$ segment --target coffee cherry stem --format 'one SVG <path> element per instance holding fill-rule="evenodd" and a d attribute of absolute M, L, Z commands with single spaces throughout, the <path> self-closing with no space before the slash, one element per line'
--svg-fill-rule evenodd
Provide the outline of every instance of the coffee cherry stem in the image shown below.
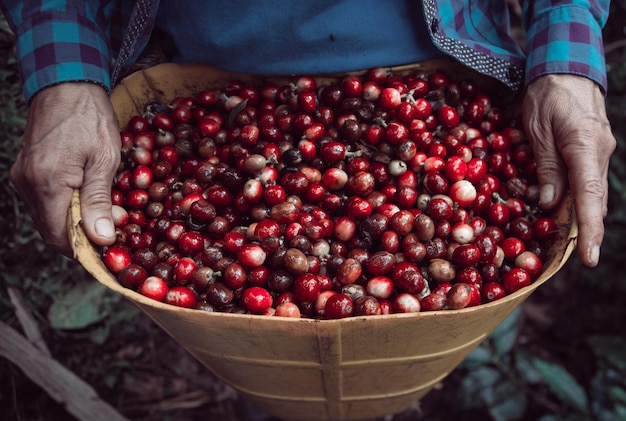
<path fill-rule="evenodd" d="M 524 210 L 526 214 L 529 218 L 535 218 L 537 213 L 541 211 L 536 208 L 534 210 L 528 204 L 524 204 Z M 495 203 L 498 203 L 506 206 L 507 202 L 498 192 L 493 192 L 492 197 Z"/>
<path fill-rule="evenodd" d="M 229 111 L 227 121 L 227 127 L 232 127 L 235 125 L 235 121 L 237 117 L 246 106 L 248 102 L 247 98 L 242 100 L 242 101 L 238 103 Z"/>
<path fill-rule="evenodd" d="M 406 94 L 402 94 L 401 97 L 403 100 L 412 104 L 415 104 L 415 99 L 413 95 L 414 91 L 412 89 L 410 92 L 409 90 Z"/>
<path fill-rule="evenodd" d="M 388 127 L 388 123 L 387 122 L 384 118 L 380 117 L 375 117 L 373 120 L 374 123 L 379 125 L 383 128 L 387 128 Z"/>
<path fill-rule="evenodd" d="M 506 200 L 503 199 L 501 195 L 497 192 L 493 192 L 492 195 L 492 199 L 497 203 L 504 204 L 502 205 L 506 204 Z"/>
<path fill-rule="evenodd" d="M 363 155 L 363 151 L 359 149 L 360 150 L 352 151 L 346 151 L 345 154 L 345 158 L 357 158 L 362 156 Z"/>

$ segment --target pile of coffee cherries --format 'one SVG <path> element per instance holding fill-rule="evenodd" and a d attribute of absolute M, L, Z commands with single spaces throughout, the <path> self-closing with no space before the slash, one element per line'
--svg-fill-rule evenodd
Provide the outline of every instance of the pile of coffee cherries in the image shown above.
<path fill-rule="evenodd" d="M 347 75 L 328 83 L 304 75 L 286 83 L 264 82 L 258 86 L 242 80 L 226 80 L 223 85 L 166 103 L 148 103 L 142 115 L 133 116 L 121 133 L 122 160 L 112 187 L 113 215 L 117 230 L 117 243 L 102 250 L 102 261 L 122 285 L 153 299 L 176 306 L 208 311 L 325 319 L 442 310 L 455 310 L 492 302 L 531 284 L 542 273 L 546 253 L 559 230 L 552 216 L 539 209 L 535 159 L 517 118 L 511 118 L 470 77 L 455 82 L 445 70 L 400 74 L 378 67 L 359 75 Z"/>

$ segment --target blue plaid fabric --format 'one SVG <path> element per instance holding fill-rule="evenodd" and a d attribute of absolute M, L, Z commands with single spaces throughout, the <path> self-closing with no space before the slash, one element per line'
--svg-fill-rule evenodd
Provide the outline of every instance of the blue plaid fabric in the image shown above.
<path fill-rule="evenodd" d="M 511 39 L 508 9 L 505 0 L 460 1 L 438 0 L 422 0 L 423 16 L 406 17 L 419 20 L 429 32 L 433 43 L 440 51 L 483 73 L 490 75 L 516 90 L 540 76 L 552 73 L 570 73 L 587 77 L 595 81 L 606 91 L 607 84 L 601 31 L 608 17 L 609 1 L 522 0 L 523 19 L 527 33 L 526 52 Z M 80 2 L 56 0 L 23 1 L 13 0 L 0 0 L 0 6 L 17 37 L 17 50 L 26 98 L 30 99 L 37 91 L 47 86 L 66 81 L 90 81 L 111 89 L 110 73 L 132 9 L 132 2 L 121 0 Z M 141 47 L 147 44 L 158 12 L 154 8 L 150 24 L 137 41 Z M 396 63 L 378 63 L 382 66 L 404 64 L 401 57 Z M 140 47 L 129 60 L 130 65 L 142 51 Z M 389 7 L 388 2 L 372 2 L 384 7 Z M 285 24 L 299 21 L 285 17 Z M 165 8 L 172 0 L 160 0 Z M 413 34 L 398 34 L 398 40 Z M 317 71 L 323 71 L 324 63 L 320 62 Z M 223 21 L 224 29 L 234 23 Z M 206 1 L 200 4 L 207 11 Z M 364 28 L 369 32 L 377 28 Z M 282 9 L 278 7 L 276 13 L 281 13 Z M 334 63 L 342 58 L 333 58 Z"/>
<path fill-rule="evenodd" d="M 440 49 L 469 66 L 498 79 L 514 89 L 519 87 L 521 82 L 526 85 L 541 75 L 556 73 L 569 73 L 587 77 L 595 81 L 606 91 L 607 83 L 602 38 L 602 30 L 608 17 L 609 1 L 521 0 L 523 22 L 527 33 L 526 48 L 528 55 L 510 37 L 510 20 L 505 0 L 488 0 L 472 3 L 471 9 L 465 1 L 426 0 L 424 4 L 427 21 L 431 28 L 433 40 Z"/>
<path fill-rule="evenodd" d="M 80 81 L 87 81 L 99 84 L 105 88 L 110 89 L 110 71 L 120 46 L 125 27 L 132 10 L 132 3 L 127 1 L 91 1 L 81 2 L 56 0 L 24 1 L 14 0 L 1 0 L 0 7 L 11 28 L 16 33 L 16 48 L 23 84 L 23 91 L 27 101 L 39 90 L 61 82 Z M 141 41 L 144 46 L 150 34 L 146 32 Z"/>
<path fill-rule="evenodd" d="M 588 77 L 601 85 L 606 93 L 607 83 L 602 36 L 602 30 L 608 18 L 609 1 L 568 1 L 544 0 L 524 2 L 523 8 L 528 36 L 528 56 L 526 66 L 526 81 L 529 82 L 542 75 L 554 73 L 569 73 Z"/>

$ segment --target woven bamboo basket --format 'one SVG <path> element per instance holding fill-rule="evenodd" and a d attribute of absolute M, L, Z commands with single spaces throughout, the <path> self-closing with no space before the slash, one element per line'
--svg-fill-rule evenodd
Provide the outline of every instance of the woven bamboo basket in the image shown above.
<path fill-rule="evenodd" d="M 557 222 L 562 229 L 549 254 L 543 274 L 531 285 L 492 303 L 466 309 L 331 320 L 298 319 L 201 311 L 176 307 L 154 301 L 120 285 L 102 263 L 99 253 L 89 241 L 80 225 L 80 198 L 76 192 L 67 219 L 75 257 L 95 279 L 132 302 L 213 373 L 272 416 L 287 420 L 360 420 L 401 412 L 425 395 L 446 376 L 537 288 L 553 276 L 565 263 L 575 248 L 577 229 L 570 198 L 556 212 Z M 152 101 L 168 102 L 178 96 L 192 95 L 202 89 L 216 87 L 233 78 L 255 82 L 267 81 L 268 77 L 244 75 L 218 71 L 203 65 L 182 65 L 167 63 L 145 69 L 126 78 L 112 93 L 112 102 L 122 128 L 131 116 L 142 112 L 144 105 Z M 394 70 L 400 72 L 422 68 L 427 71 L 442 68 L 455 75 L 459 72 L 468 73 L 468 69 L 449 62 L 434 61 Z M 334 81 L 337 76 L 319 77 L 318 84 Z M 480 81 L 481 76 L 470 74 Z"/>

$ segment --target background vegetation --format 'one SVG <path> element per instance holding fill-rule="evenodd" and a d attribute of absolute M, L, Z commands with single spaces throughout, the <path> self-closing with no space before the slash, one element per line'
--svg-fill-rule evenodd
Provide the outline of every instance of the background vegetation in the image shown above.
<path fill-rule="evenodd" d="M 626 420 L 626 281 L 623 268 L 626 231 L 626 65 L 626 0 L 613 1 L 611 16 L 604 31 L 609 80 L 607 108 L 618 145 L 610 166 L 611 193 L 600 267 L 586 270 L 574 256 L 555 278 L 539 289 L 439 386 L 413 408 L 386 420 L 546 420 Z M 10 31 L 0 18 L 0 322 L 23 334 L 30 328 L 30 341 L 96 391 L 99 397 L 130 420 L 247 420 L 270 421 L 266 416 L 210 374 L 141 313 L 91 279 L 78 264 L 48 251 L 36 232 L 8 178 L 9 168 L 17 153 L 26 118 L 26 108 L 22 98 Z M 0 420 L 72 420 L 68 410 L 8 359 L 0 358 Z"/>

